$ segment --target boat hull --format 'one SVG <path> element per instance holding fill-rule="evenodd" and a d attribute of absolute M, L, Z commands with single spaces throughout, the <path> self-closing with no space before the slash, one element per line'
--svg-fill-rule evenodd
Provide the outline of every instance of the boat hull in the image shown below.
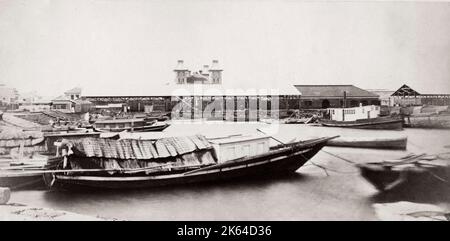
<path fill-rule="evenodd" d="M 362 139 L 351 139 L 339 138 L 331 140 L 327 143 L 327 146 L 345 147 L 360 148 L 382 149 L 401 150 L 406 150 L 407 144 L 407 138 L 405 137 L 403 138 L 382 138 L 366 139 L 368 138 Z"/>
<path fill-rule="evenodd" d="M 358 166 L 362 176 L 378 190 L 382 192 L 395 191 L 399 190 L 403 192 L 408 191 L 415 193 L 419 192 L 424 193 L 432 191 L 440 191 L 444 190 L 442 194 L 450 195 L 450 186 L 446 181 L 450 175 L 450 166 L 442 167 L 437 166 L 433 167 L 422 168 L 418 167 L 401 170 L 395 170 L 375 164 L 369 164 L 363 164 Z"/>
<path fill-rule="evenodd" d="M 41 174 L 26 175 L 12 176 L 2 176 L 0 173 L 0 187 L 7 187 L 11 189 L 30 189 L 41 188 L 45 188 L 45 184 L 44 182 L 43 175 Z"/>
<path fill-rule="evenodd" d="M 189 172 L 174 174 L 168 174 L 158 175 L 117 177 L 91 176 L 53 175 L 52 180 L 48 180 L 47 183 L 51 183 L 53 187 L 87 187 L 111 189 L 143 188 L 172 185 L 177 185 L 202 182 L 208 182 L 226 180 L 232 180 L 241 178 L 260 177 L 268 177 L 281 174 L 294 172 L 302 166 L 318 152 L 325 144 L 327 140 L 323 140 L 313 145 L 301 148 L 285 148 L 285 150 L 269 152 L 269 153 L 233 162 L 228 162 Z"/>
<path fill-rule="evenodd" d="M 156 132 L 165 130 L 166 128 L 170 126 L 170 124 L 164 124 L 162 125 L 154 125 L 137 127 L 130 128 L 132 127 L 126 128 L 103 128 L 95 129 L 96 131 L 103 132 L 121 132 L 125 131 L 130 132 Z"/>
<path fill-rule="evenodd" d="M 404 119 L 404 126 L 406 127 L 415 128 L 419 128 L 440 129 L 450 129 L 450 115 L 430 115 L 426 116 L 405 116 Z"/>
<path fill-rule="evenodd" d="M 323 120 L 319 121 L 323 126 L 332 127 L 348 128 L 365 129 L 372 129 L 395 130 L 403 130 L 403 119 L 391 118 L 379 117 L 379 118 L 359 120 L 355 121 L 343 121 Z"/>

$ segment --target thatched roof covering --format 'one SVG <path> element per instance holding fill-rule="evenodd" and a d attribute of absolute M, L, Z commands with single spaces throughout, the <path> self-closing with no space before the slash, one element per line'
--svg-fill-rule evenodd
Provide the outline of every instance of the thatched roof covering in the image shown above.
<path fill-rule="evenodd" d="M 73 155 L 80 157 L 94 157 L 101 158 L 124 159 L 134 159 L 143 160 L 181 156 L 185 154 L 200 150 L 211 149 L 212 147 L 205 137 L 200 135 L 196 135 L 194 136 L 174 137 L 162 138 L 155 141 L 151 140 L 123 139 L 118 140 L 102 138 L 82 138 L 75 140 L 64 141 L 67 145 L 72 147 Z"/>
<path fill-rule="evenodd" d="M 34 131 L 23 131 L 11 129 L 12 130 L 3 130 L 0 134 L 0 148 L 9 148 L 18 147 L 22 145 L 25 146 L 31 146 L 39 144 L 44 141 L 43 133 L 42 132 Z"/>
<path fill-rule="evenodd" d="M 10 130 L 6 130 L 6 129 L 0 132 L 0 140 L 13 140 L 32 139 L 36 139 L 41 138 L 43 137 L 43 133 L 39 131 L 26 131 Z"/>

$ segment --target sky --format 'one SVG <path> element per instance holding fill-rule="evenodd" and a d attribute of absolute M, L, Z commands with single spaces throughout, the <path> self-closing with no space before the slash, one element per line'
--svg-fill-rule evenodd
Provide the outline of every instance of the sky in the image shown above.
<path fill-rule="evenodd" d="M 298 84 L 353 84 L 364 89 L 386 89 L 395 90 L 405 83 L 422 93 L 450 93 L 450 2 L 355 2 L 349 1 L 307 2 L 288 0 L 210 0 L 80 0 L 74 1 L 58 0 L 36 0 L 32 1 L 0 0 L 0 82 L 24 92 L 35 90 L 46 96 L 56 96 L 75 86 L 81 86 L 88 94 L 99 95 L 117 94 L 130 95 L 144 95 L 150 90 L 161 88 L 168 83 L 174 83 L 174 69 L 178 59 L 183 59 L 187 67 L 195 70 L 217 58 L 224 70 L 223 75 L 224 85 L 236 88 L 273 87 Z"/>

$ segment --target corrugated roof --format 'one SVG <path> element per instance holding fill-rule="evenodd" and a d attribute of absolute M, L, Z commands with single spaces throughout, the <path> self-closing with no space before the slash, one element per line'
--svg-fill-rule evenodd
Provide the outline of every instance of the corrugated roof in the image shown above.
<path fill-rule="evenodd" d="M 315 97 L 331 97 L 342 98 L 345 90 L 347 97 L 351 98 L 352 97 L 363 97 L 378 98 L 379 96 L 375 94 L 357 87 L 353 85 L 294 85 L 301 94 L 302 98 Z"/>

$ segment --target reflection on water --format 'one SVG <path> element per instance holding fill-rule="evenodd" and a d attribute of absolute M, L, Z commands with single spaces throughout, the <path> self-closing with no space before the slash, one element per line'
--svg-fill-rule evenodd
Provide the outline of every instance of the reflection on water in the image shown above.
<path fill-rule="evenodd" d="M 54 208 L 102 217 L 132 220 L 372 220 L 376 219 L 372 206 L 373 202 L 382 202 L 398 199 L 394 196 L 383 197 L 368 183 L 360 177 L 357 169 L 352 165 L 320 151 L 310 162 L 293 174 L 270 179 L 254 179 L 224 182 L 135 190 L 105 191 L 18 191 L 13 193 L 12 202 L 24 203 L 44 207 Z M 288 141 L 294 138 L 304 139 L 316 136 L 329 136 L 333 135 L 350 136 L 408 136 L 408 151 L 383 151 L 377 150 L 325 147 L 327 151 L 360 163 L 401 157 L 410 152 L 430 153 L 449 152 L 450 150 L 442 147 L 450 144 L 450 131 L 434 130 L 374 131 L 316 127 L 297 125 L 279 125 L 275 137 L 283 141 Z M 190 124 L 174 124 L 165 131 L 168 135 L 202 133 L 210 135 L 225 135 L 253 131 L 257 128 L 267 128 L 267 124 L 234 123 L 230 124 Z M 438 189 L 434 195 L 435 199 L 417 198 L 416 201 L 431 202 L 443 202 L 440 198 L 444 195 Z M 321 169 L 311 163 L 329 168 L 328 175 Z M 416 197 L 425 196 L 417 193 Z M 153 135 L 151 132 L 143 135 Z"/>

